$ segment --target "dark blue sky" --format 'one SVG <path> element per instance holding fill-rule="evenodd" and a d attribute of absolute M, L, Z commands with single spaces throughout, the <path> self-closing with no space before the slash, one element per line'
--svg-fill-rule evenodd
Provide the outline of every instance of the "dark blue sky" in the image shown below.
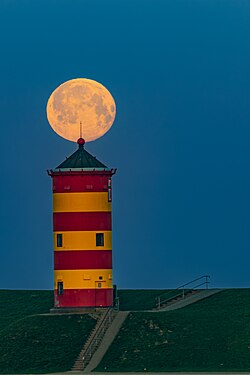
<path fill-rule="evenodd" d="M 207 272 L 212 278 L 212 285 L 218 287 L 250 287 L 250 170 L 250 2 L 237 0 L 218 1 L 158 0 L 39 0 L 0 0 L 1 145 L 0 149 L 1 165 L 1 257 L 0 288 L 26 288 L 53 289 L 52 254 L 51 182 L 45 170 L 55 167 L 76 149 L 75 145 L 57 136 L 48 125 L 45 110 L 49 95 L 61 82 L 78 77 L 85 77 L 99 81 L 110 90 L 117 103 L 117 117 L 111 130 L 102 138 L 87 145 L 86 149 L 111 167 L 118 167 L 118 172 L 113 179 L 113 246 L 115 283 L 122 288 L 171 288 Z"/>

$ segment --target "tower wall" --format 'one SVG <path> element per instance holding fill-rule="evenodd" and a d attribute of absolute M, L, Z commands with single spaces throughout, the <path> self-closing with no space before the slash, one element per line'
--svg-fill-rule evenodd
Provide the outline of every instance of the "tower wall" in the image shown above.
<path fill-rule="evenodd" d="M 112 262 L 112 221 L 111 184 L 112 170 L 92 171 L 83 171 L 50 172 L 53 179 L 53 220 L 54 242 L 54 307 L 105 307 L 113 305 Z"/>

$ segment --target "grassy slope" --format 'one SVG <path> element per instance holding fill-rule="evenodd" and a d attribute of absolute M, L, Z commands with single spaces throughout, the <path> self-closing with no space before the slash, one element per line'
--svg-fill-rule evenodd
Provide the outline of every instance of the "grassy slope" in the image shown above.
<path fill-rule="evenodd" d="M 145 369 L 156 372 L 165 371 L 250 371 L 250 290 L 246 289 L 227 290 L 204 300 L 176 311 L 157 313 L 131 313 L 105 356 L 96 370 L 101 371 L 141 371 Z"/>
<path fill-rule="evenodd" d="M 87 315 L 83 316 L 79 315 L 65 315 L 61 316 L 37 316 L 27 317 L 11 325 L 1 332 L 0 345 L 0 373 L 35 373 L 58 372 L 70 370 L 70 369 L 83 346 L 91 330 L 95 324 L 95 320 Z"/>
<path fill-rule="evenodd" d="M 49 310 L 53 305 L 53 291 L 43 291 L 21 290 L 0 290 L 0 331 L 8 325 L 13 322 L 26 316 L 34 314 L 39 314 L 49 312 Z"/>
<path fill-rule="evenodd" d="M 13 291 L 1 290 L 0 296 L 0 373 L 36 373 L 62 371 L 70 370 L 70 369 L 83 346 L 90 332 L 93 328 L 96 322 L 90 316 L 70 315 L 59 316 L 47 315 L 35 315 L 49 312 L 49 310 L 53 305 L 53 291 Z"/>
<path fill-rule="evenodd" d="M 170 290 L 164 290 L 148 289 L 146 290 L 118 290 L 118 294 L 120 305 L 120 310 L 124 311 L 131 311 L 138 310 L 136 311 L 146 310 L 154 309 L 157 305 L 157 297 L 162 296 L 163 298 L 167 298 L 177 292 Z"/>

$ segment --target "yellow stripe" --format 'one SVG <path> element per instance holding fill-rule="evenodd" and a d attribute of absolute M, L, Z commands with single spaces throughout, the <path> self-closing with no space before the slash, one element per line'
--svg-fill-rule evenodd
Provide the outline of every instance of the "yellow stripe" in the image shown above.
<path fill-rule="evenodd" d="M 90 269 L 92 270 L 64 270 L 54 271 L 54 288 L 56 291 L 58 281 L 63 282 L 63 289 L 88 289 L 99 288 L 100 284 L 102 289 L 112 288 L 112 269 L 104 269 L 96 270 Z M 98 279 L 102 276 L 102 280 Z"/>
<path fill-rule="evenodd" d="M 112 231 L 68 231 L 66 232 L 54 232 L 54 250 L 64 251 L 71 250 L 112 250 Z M 104 233 L 104 246 L 96 246 L 96 233 Z M 57 234 L 62 234 L 62 247 L 57 247 Z"/>
<path fill-rule="evenodd" d="M 80 193 L 53 193 L 53 211 L 56 212 L 111 212 L 111 202 L 108 201 L 108 192 L 82 192 Z"/>

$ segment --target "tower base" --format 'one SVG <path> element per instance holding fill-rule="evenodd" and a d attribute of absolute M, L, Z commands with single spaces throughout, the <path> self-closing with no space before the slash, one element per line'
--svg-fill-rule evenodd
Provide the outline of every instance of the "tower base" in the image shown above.
<path fill-rule="evenodd" d="M 113 288 L 106 289 L 102 289 L 67 289 L 63 290 L 63 294 L 58 294 L 58 290 L 55 290 L 54 295 L 54 309 L 63 308 L 80 308 L 85 307 L 83 308 L 109 307 L 113 306 Z"/>

